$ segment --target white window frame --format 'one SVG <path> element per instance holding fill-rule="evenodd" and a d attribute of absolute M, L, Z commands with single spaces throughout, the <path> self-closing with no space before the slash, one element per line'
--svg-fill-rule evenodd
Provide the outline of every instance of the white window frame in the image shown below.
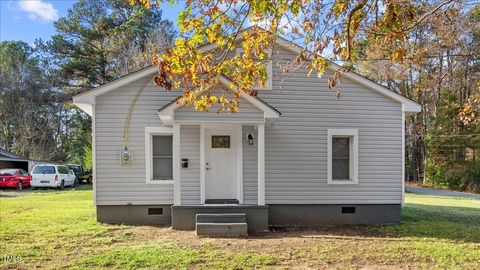
<path fill-rule="evenodd" d="M 173 184 L 174 182 L 173 178 L 166 180 L 157 180 L 153 179 L 153 136 L 172 136 L 172 166 L 174 166 L 176 158 L 176 152 L 174 148 L 174 133 L 173 128 L 169 127 L 145 127 L 145 153 L 146 175 L 146 184 Z M 172 168 L 172 172 L 175 170 Z"/>
<path fill-rule="evenodd" d="M 271 59 L 266 63 L 266 69 L 268 77 L 268 79 L 264 88 L 260 86 L 253 86 L 254 90 L 272 90 L 273 84 L 273 60 Z M 238 55 L 240 55 L 243 51 L 243 49 L 241 48 L 236 48 L 235 50 L 235 54 Z M 269 57 L 272 58 L 272 51 L 270 48 L 267 53 L 269 54 Z"/>
<path fill-rule="evenodd" d="M 328 174 L 327 178 L 328 180 L 328 184 L 358 184 L 358 129 L 328 129 L 327 150 L 327 158 Z M 351 179 L 345 180 L 340 180 L 332 179 L 333 170 L 332 151 L 332 142 L 334 137 L 346 138 L 350 138 L 350 149 L 349 153 L 350 155 L 349 159 L 350 163 L 350 170 L 349 174 Z"/>

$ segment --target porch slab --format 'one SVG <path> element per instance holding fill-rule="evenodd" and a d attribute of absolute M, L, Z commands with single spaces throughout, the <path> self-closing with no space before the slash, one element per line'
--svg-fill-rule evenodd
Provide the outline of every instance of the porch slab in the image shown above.
<path fill-rule="evenodd" d="M 182 206 L 174 205 L 171 207 L 172 221 L 172 228 L 178 230 L 196 230 L 196 214 L 219 214 L 226 213 L 230 214 L 237 213 L 243 213 L 246 215 L 246 219 L 248 226 L 248 232 L 253 233 L 264 232 L 268 231 L 268 212 L 269 208 L 268 206 L 248 205 L 180 205 Z"/>

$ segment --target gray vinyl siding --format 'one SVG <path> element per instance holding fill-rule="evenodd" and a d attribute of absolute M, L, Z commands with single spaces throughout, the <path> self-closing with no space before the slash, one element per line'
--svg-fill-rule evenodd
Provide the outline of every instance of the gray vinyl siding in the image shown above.
<path fill-rule="evenodd" d="M 342 98 L 337 99 L 335 90 L 328 89 L 327 80 L 331 74 L 326 74 L 320 80 L 315 76 L 307 77 L 304 66 L 285 77 L 281 74 L 281 64 L 291 60 L 294 55 L 285 49 L 275 49 L 273 90 L 259 90 L 259 97 L 281 112 L 281 116 L 265 127 L 265 166 L 266 204 L 401 204 L 402 190 L 402 112 L 400 104 L 353 81 L 342 79 L 338 87 Z M 98 205 L 141 204 L 173 204 L 173 184 L 146 184 L 145 173 L 145 126 L 163 126 L 156 111 L 182 93 L 166 92 L 150 84 L 140 96 L 134 109 L 130 125 L 129 148 L 134 151 L 134 163 L 130 166 L 120 166 L 119 152 L 122 148 L 124 123 L 133 96 L 142 84 L 141 80 L 96 98 L 95 114 L 96 160 L 96 200 Z M 223 121 L 248 123 L 242 128 L 243 144 L 243 191 L 245 204 L 257 204 L 257 133 L 252 124 L 263 122 L 263 112 L 240 98 L 240 112 L 235 114 L 217 114 L 214 110 L 206 113 L 197 112 L 190 108 L 178 108 L 174 116 L 176 121 L 199 121 L 216 122 Z M 357 185 L 327 185 L 327 132 L 329 128 L 359 129 L 359 179 Z M 181 158 L 189 158 L 189 169 L 180 169 L 181 183 L 181 204 L 195 204 L 200 202 L 200 178 L 199 149 L 200 129 L 198 125 L 181 126 Z M 254 132 L 256 144 L 249 146 L 245 139 L 248 132 Z"/>
<path fill-rule="evenodd" d="M 189 164 L 188 168 L 180 168 L 181 188 L 181 203 L 186 205 L 191 204 L 200 204 L 200 125 L 182 125 L 180 132 L 180 159 L 188 159 Z"/>
<path fill-rule="evenodd" d="M 175 110 L 174 117 L 175 121 L 209 122 L 212 123 L 219 122 L 223 122 L 227 121 L 233 123 L 260 123 L 264 122 L 264 115 L 263 111 L 262 111 L 251 104 L 241 97 L 238 101 L 241 107 L 241 111 L 234 113 L 230 113 L 226 112 L 218 113 L 218 107 L 214 107 L 207 112 L 200 112 L 195 110 L 193 106 L 187 107 L 181 107 Z M 218 87 L 215 89 L 211 92 L 217 95 L 221 95 L 221 88 Z"/>
<path fill-rule="evenodd" d="M 258 143 L 257 132 L 253 126 L 243 126 L 242 130 L 243 160 L 243 192 L 244 204 L 257 204 L 258 200 L 258 176 L 257 172 L 258 164 Z M 246 139 L 249 133 L 253 134 L 254 138 L 254 145 L 249 145 Z"/>
<path fill-rule="evenodd" d="M 335 90 L 328 89 L 327 80 L 332 74 L 325 74 L 320 80 L 314 75 L 308 78 L 304 66 L 284 78 L 281 74 L 281 65 L 292 59 L 293 54 L 283 48 L 275 51 L 273 73 L 279 75 L 273 78 L 273 90 L 260 91 L 259 97 L 277 109 L 282 113 L 281 117 L 275 120 L 271 126 L 266 126 L 265 164 L 266 204 L 306 204 L 401 203 L 402 189 L 402 117 L 401 104 L 347 79 L 342 79 L 338 87 L 342 98 L 337 99 Z M 327 132 L 329 128 L 359 129 L 359 179 L 357 185 L 327 185 Z"/>
<path fill-rule="evenodd" d="M 181 92 L 166 92 L 153 85 L 148 85 L 140 96 L 134 108 L 130 122 L 129 135 L 129 149 L 134 151 L 133 164 L 128 166 L 120 166 L 119 153 L 123 146 L 124 126 L 129 106 L 135 93 L 142 85 L 142 79 L 100 96 L 96 98 L 95 114 L 96 164 L 96 205 L 148 204 L 173 204 L 173 184 L 147 184 L 145 166 L 145 127 L 150 126 L 154 127 L 163 126 L 156 111 L 178 96 Z"/>

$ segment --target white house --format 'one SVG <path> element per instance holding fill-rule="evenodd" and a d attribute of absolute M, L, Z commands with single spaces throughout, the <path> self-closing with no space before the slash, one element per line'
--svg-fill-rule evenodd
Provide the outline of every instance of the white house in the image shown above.
<path fill-rule="evenodd" d="M 348 72 L 341 78 L 339 86 L 342 96 L 338 100 L 335 90 L 328 89 L 327 79 L 339 67 L 333 63 L 322 79 L 307 76 L 306 69 L 302 68 L 285 75 L 279 67 L 295 58 L 301 48 L 279 38 L 269 66 L 271 80 L 267 89 L 259 91 L 258 97 L 242 95 L 240 99 L 240 112 L 234 113 L 199 112 L 189 107 L 179 106 L 175 101 L 181 91 L 166 91 L 153 85 L 152 79 L 158 67 L 149 67 L 74 97 L 74 104 L 92 116 L 94 161 L 94 198 L 99 222 L 135 224 L 171 224 L 174 229 L 194 230 L 196 213 L 239 213 L 244 216 L 250 231 L 264 231 L 270 226 L 336 224 L 378 224 L 399 222 L 404 193 L 404 124 L 406 115 L 421 111 L 419 104 L 353 72 Z M 128 136 L 129 157 L 122 161 L 124 130 L 129 109 L 136 94 L 146 81 L 147 85 L 139 96 L 132 110 Z M 229 82 L 228 78 L 222 78 L 220 83 L 213 91 L 221 92 Z"/>

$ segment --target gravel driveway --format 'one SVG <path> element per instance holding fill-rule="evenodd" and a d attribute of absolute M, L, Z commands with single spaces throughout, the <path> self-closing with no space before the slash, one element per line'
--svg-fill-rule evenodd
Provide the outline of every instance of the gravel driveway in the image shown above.
<path fill-rule="evenodd" d="M 476 199 L 480 200 L 480 194 L 475 194 L 462 192 L 443 190 L 434 189 L 421 187 L 408 187 L 409 186 L 405 187 L 405 192 L 410 193 L 421 194 L 439 196 L 454 197 L 469 198 Z"/>

